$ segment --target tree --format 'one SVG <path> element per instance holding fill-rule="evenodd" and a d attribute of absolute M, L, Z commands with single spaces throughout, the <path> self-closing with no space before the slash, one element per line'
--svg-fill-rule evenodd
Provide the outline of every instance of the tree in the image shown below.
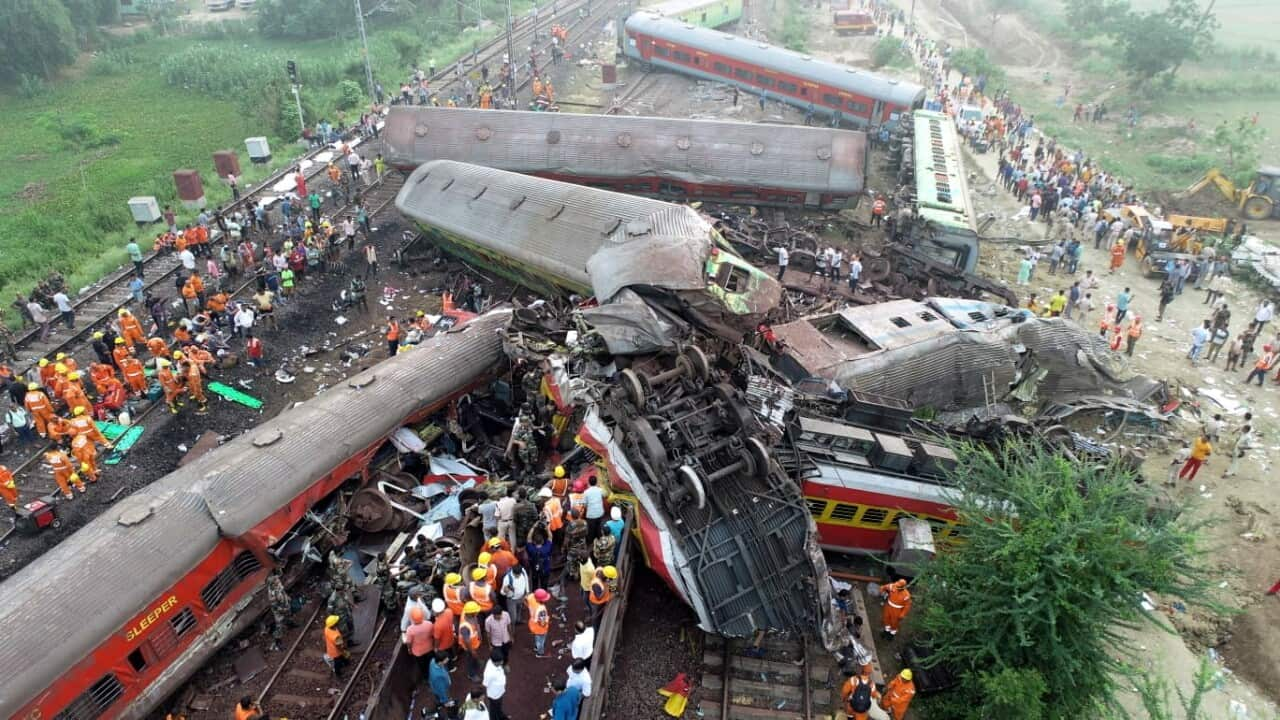
<path fill-rule="evenodd" d="M 1073 40 L 1083 40 L 1110 34 L 1115 28 L 1124 24 L 1130 12 L 1129 0 L 1062 0 L 1064 16 L 1068 25 L 1073 32 Z"/>
<path fill-rule="evenodd" d="M 1184 525 L 1173 511 L 1153 510 L 1152 492 L 1134 482 L 1132 473 L 1117 462 L 1101 466 L 1069 459 L 1035 441 L 1013 440 L 995 451 L 976 446 L 959 446 L 959 466 L 949 475 L 955 486 L 954 504 L 964 529 L 963 541 L 940 552 L 918 578 L 917 598 L 924 610 L 920 627 L 935 651 L 930 661 L 945 664 L 958 673 L 974 719 L 1018 717 L 1016 707 L 1037 708 L 1044 720 L 1086 717 L 1112 704 L 1116 673 L 1124 670 L 1117 658 L 1136 656 L 1118 631 L 1158 619 L 1140 609 L 1141 593 L 1175 596 L 1188 603 L 1205 603 L 1211 591 L 1210 573 L 1201 571 L 1203 552 L 1197 540 L 1197 526 Z"/>
<path fill-rule="evenodd" d="M 1184 61 L 1198 59 L 1211 44 L 1218 23 L 1212 11 L 1215 0 L 1210 0 L 1207 8 L 1202 12 L 1196 0 L 1169 0 L 1164 10 L 1130 14 L 1127 22 L 1118 23 L 1110 31 L 1121 48 L 1123 65 L 1132 78 L 1135 86 L 1143 86 L 1156 81 L 1166 86 L 1171 83 Z"/>
<path fill-rule="evenodd" d="M 987 0 L 988 13 L 991 20 L 991 27 L 993 31 L 1000 18 L 1007 14 L 1019 11 L 1027 6 L 1027 0 Z"/>
<path fill-rule="evenodd" d="M 1261 159 L 1260 147 L 1265 135 L 1264 129 L 1247 117 L 1241 117 L 1234 122 L 1224 121 L 1215 128 L 1211 137 L 1214 145 L 1221 151 L 1226 153 L 1228 174 L 1237 184 L 1246 185 L 1252 180 Z"/>
<path fill-rule="evenodd" d="M 0 79 L 15 80 L 25 75 L 30 75 L 50 79 L 61 67 L 71 64 L 77 56 L 76 32 L 65 7 L 60 3 L 47 0 L 4 0 L 0 5 L 0 57 L 5 58 L 0 64 Z"/>
<path fill-rule="evenodd" d="M 968 76 L 976 79 L 985 75 L 988 85 L 1001 85 L 1006 77 L 1005 71 L 990 59 L 985 49 L 981 48 L 962 48 L 953 51 L 949 59 L 951 66 Z"/>
<path fill-rule="evenodd" d="M 336 0 L 259 0 L 255 6 L 260 31 L 268 37 L 310 39 L 334 37 L 340 32 L 353 26 L 355 9 L 353 3 Z"/>

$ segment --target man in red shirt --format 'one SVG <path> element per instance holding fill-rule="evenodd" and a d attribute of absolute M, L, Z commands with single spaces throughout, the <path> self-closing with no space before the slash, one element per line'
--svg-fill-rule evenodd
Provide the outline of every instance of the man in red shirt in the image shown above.
<path fill-rule="evenodd" d="M 421 607 L 413 607 L 410 611 L 410 619 L 412 623 L 402 636 L 402 642 L 407 645 L 410 655 L 414 657 L 421 674 L 425 677 L 428 671 L 428 667 L 434 651 L 434 625 L 425 621 L 425 615 Z"/>

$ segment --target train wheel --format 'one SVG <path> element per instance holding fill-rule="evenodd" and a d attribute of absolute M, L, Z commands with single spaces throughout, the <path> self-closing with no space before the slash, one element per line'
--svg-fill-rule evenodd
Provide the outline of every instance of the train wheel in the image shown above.
<path fill-rule="evenodd" d="M 630 368 L 626 368 L 619 373 L 620 379 L 620 384 L 624 392 L 633 405 L 639 408 L 644 406 L 646 399 L 645 384 L 637 372 Z"/>
<path fill-rule="evenodd" d="M 749 437 L 746 441 L 746 449 L 752 460 L 754 473 L 757 477 L 763 478 L 769 474 L 770 459 L 768 451 L 762 442 L 755 437 Z"/>
<path fill-rule="evenodd" d="M 640 450 L 651 467 L 655 472 L 666 473 L 669 464 L 667 453 L 661 441 L 658 437 L 651 424 L 643 418 L 637 418 L 631 422 L 631 432 Z"/>
<path fill-rule="evenodd" d="M 695 499 L 697 508 L 701 510 L 705 507 L 706 501 L 706 496 L 703 484 L 696 470 L 687 465 L 683 465 L 678 468 L 677 475 L 683 485 L 689 492 L 691 496 Z"/>
<path fill-rule="evenodd" d="M 705 353 L 699 348 L 695 346 L 691 346 L 685 350 L 681 357 L 687 358 L 692 376 L 701 381 L 706 381 L 710 375 L 710 363 Z"/>

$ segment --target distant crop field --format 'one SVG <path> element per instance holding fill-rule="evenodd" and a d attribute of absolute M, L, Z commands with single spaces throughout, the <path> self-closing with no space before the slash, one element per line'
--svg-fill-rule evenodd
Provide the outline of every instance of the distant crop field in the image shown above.
<path fill-rule="evenodd" d="M 1280 5 L 1274 0 L 1218 0 L 1213 11 L 1221 24 L 1218 34 L 1218 41 L 1227 46 L 1254 46 L 1275 48 L 1277 44 L 1275 38 L 1280 36 Z M 1132 0 L 1132 5 L 1139 9 L 1159 9 L 1166 5 L 1165 0 Z"/>

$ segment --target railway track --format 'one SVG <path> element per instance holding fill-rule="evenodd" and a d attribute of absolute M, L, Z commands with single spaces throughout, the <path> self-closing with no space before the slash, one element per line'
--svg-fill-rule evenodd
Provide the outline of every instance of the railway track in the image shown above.
<path fill-rule="evenodd" d="M 725 720 L 833 720 L 839 705 L 839 691 L 843 678 L 834 659 L 805 640 L 773 635 L 764 638 L 756 653 L 748 641 L 707 635 L 704 642 L 701 717 Z"/>
<path fill-rule="evenodd" d="M 371 185 L 364 188 L 362 192 L 353 194 L 348 202 L 335 211 L 330 206 L 324 211 L 336 218 L 354 209 L 357 196 L 365 203 L 371 223 L 391 205 L 405 181 L 405 175 L 395 171 L 390 171 Z M 10 469 L 19 478 L 38 465 L 43 455 L 53 445 L 47 444 Z M 256 283 L 251 274 L 227 294 L 233 299 L 241 297 Z M 133 418 L 133 423 L 138 424 L 164 404 L 159 402 L 153 402 Z M 54 486 L 27 479 L 25 486 L 40 494 L 52 492 Z M 152 284 L 161 282 L 176 271 L 176 266 Z M 358 255 L 358 250 L 344 258 L 342 262 L 349 262 Z M 165 261 L 171 259 L 175 265 L 180 265 L 174 254 L 164 256 Z M 110 310 L 108 315 L 114 315 L 115 309 L 125 306 L 126 302 Z M 7 532 L 0 540 L 8 536 Z"/>

